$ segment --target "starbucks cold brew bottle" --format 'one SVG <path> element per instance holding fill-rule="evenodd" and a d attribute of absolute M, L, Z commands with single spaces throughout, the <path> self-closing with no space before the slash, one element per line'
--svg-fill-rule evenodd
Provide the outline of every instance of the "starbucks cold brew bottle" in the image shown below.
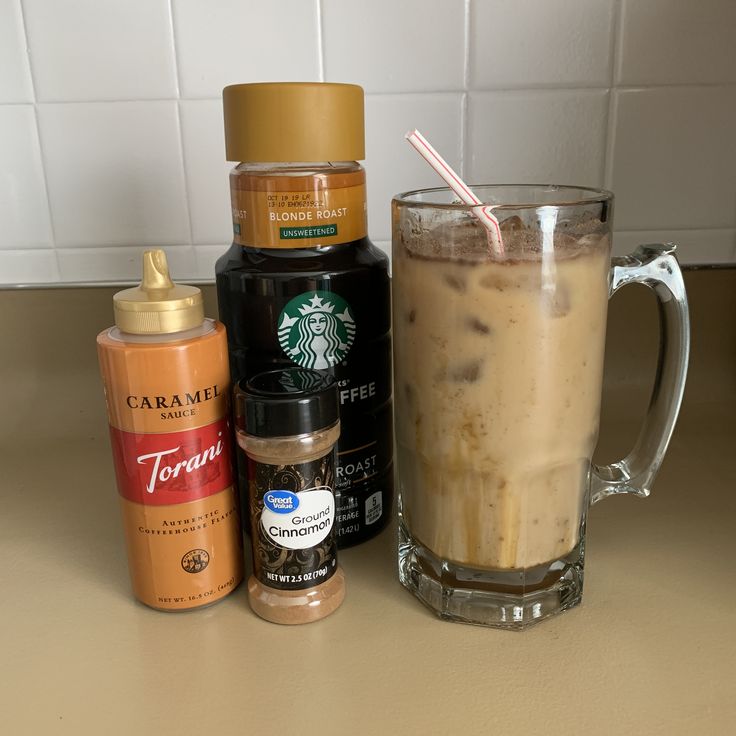
<path fill-rule="evenodd" d="M 233 382 L 267 370 L 297 366 L 330 373 L 338 383 L 342 431 L 338 446 L 336 485 L 338 541 L 341 547 L 359 543 L 377 534 L 389 519 L 393 495 L 390 300 L 387 257 L 367 239 L 365 172 L 357 161 L 364 158 L 363 89 L 354 85 L 317 83 L 235 84 L 223 92 L 227 159 L 239 162 L 230 175 L 234 243 L 216 264 L 219 315 L 227 328 Z M 240 494 L 247 493 L 247 464 L 239 456 Z"/>

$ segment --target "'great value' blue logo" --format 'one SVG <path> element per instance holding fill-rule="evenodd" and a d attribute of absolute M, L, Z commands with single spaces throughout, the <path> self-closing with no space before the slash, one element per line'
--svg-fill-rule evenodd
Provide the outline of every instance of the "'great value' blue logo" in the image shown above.
<path fill-rule="evenodd" d="M 266 493 L 264 499 L 264 503 L 267 508 L 276 513 L 285 514 L 290 513 L 298 508 L 299 504 L 299 498 L 295 493 L 285 490 L 273 490 Z"/>

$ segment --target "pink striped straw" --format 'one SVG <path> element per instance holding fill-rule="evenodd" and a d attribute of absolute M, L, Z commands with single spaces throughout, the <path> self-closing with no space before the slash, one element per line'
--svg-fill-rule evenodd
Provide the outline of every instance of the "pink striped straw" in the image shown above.
<path fill-rule="evenodd" d="M 504 255 L 504 247 L 499 222 L 492 211 L 492 206 L 484 205 L 480 200 L 418 130 L 409 131 L 405 136 L 407 140 L 442 178 L 459 198 L 467 205 L 480 205 L 472 208 L 472 212 L 488 231 L 488 239 L 492 249 L 499 255 Z"/>

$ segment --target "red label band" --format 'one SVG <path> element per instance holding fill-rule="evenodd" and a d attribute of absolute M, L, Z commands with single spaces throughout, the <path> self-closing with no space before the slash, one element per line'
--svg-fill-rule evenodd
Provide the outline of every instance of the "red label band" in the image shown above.
<path fill-rule="evenodd" d="M 168 505 L 184 503 L 207 497 L 223 490 L 232 485 L 229 424 L 224 418 L 207 426 L 178 432 L 155 434 L 136 434 L 110 427 L 113 456 L 120 495 L 128 500 L 147 505 Z"/>

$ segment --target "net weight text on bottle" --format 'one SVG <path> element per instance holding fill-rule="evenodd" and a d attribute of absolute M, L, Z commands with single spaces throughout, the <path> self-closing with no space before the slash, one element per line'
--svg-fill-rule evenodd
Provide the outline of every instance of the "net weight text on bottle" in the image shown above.
<path fill-rule="evenodd" d="M 326 577 L 328 573 L 327 567 L 323 567 L 313 572 L 307 572 L 297 575 L 280 574 L 268 572 L 265 573 L 267 578 L 275 582 L 291 584 L 296 584 L 320 579 Z"/>

